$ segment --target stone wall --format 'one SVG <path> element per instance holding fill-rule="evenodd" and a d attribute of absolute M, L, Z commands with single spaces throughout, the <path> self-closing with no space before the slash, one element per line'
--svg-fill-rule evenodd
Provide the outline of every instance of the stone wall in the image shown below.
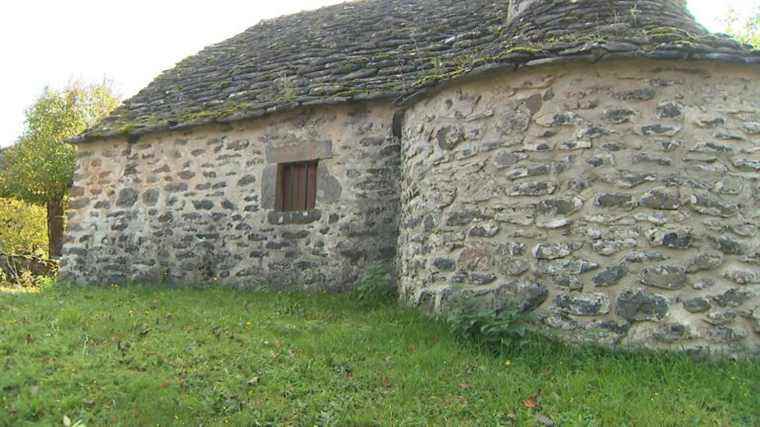
<path fill-rule="evenodd" d="M 354 282 L 370 263 L 392 260 L 396 252 L 398 205 L 399 144 L 390 131 L 394 111 L 388 106 L 373 103 L 302 110 L 272 116 L 267 119 L 147 136 L 137 141 L 107 140 L 80 145 L 68 221 L 68 232 L 62 262 L 62 279 L 73 281 L 104 284 L 129 281 L 220 282 L 249 286 L 261 284 L 289 289 L 342 289 Z M 316 209 L 303 213 L 275 212 L 276 161 L 309 160 L 319 158 Z"/>
<path fill-rule="evenodd" d="M 445 311 L 457 296 L 466 296 L 493 307 L 516 306 L 535 315 L 541 325 L 569 339 L 613 345 L 760 351 L 760 107 L 760 69 L 707 62 L 630 61 L 538 67 L 455 85 L 423 99 L 406 112 L 402 145 L 402 186 L 399 249 L 401 298 L 435 312 Z"/>

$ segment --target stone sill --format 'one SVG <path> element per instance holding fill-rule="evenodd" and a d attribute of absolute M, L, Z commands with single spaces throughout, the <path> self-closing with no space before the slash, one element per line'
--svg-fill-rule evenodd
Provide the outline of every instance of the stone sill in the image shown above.
<path fill-rule="evenodd" d="M 301 211 L 270 211 L 268 214 L 268 223 L 273 225 L 310 224 L 319 221 L 322 216 L 321 210 L 313 209 L 315 210 Z"/>

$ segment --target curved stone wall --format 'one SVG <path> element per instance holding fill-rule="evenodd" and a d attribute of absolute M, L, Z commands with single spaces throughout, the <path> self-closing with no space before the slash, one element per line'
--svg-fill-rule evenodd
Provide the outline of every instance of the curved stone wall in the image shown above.
<path fill-rule="evenodd" d="M 616 345 L 760 352 L 760 111 L 760 68 L 711 63 L 629 60 L 617 62 L 539 67 L 485 77 L 443 89 L 412 106 L 406 113 L 402 146 L 402 186 L 399 249 L 400 288 L 404 299 L 435 312 L 445 311 L 456 296 L 466 296 L 496 308 L 512 305 L 534 313 L 539 324 L 571 340 Z"/>

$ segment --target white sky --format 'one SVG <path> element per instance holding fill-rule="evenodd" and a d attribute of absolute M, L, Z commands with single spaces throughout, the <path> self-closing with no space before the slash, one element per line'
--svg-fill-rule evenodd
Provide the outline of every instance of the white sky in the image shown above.
<path fill-rule="evenodd" d="M 112 81 L 118 93 L 126 99 L 145 86 L 162 71 L 172 67 L 175 63 L 208 45 L 219 42 L 238 33 L 264 19 L 341 2 L 342 0 L 217 0 L 211 1 L 151 0 L 111 1 L 98 0 L 4 0 L 0 6 L 0 53 L 4 59 L 0 65 L 0 146 L 10 145 L 22 131 L 24 111 L 41 93 L 45 86 L 61 87 L 74 78 L 93 83 L 106 78 Z M 715 32 L 722 29 L 716 20 L 731 6 L 742 13 L 760 0 L 689 0 L 692 11 L 700 22 Z"/>

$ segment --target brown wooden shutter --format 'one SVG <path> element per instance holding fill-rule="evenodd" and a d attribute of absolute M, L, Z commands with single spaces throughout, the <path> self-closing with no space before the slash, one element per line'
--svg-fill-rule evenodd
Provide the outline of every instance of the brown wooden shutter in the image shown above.
<path fill-rule="evenodd" d="M 296 190 L 296 203 L 295 205 L 298 210 L 306 210 L 306 188 L 307 174 L 306 170 L 307 168 L 307 164 L 299 164 L 295 166 L 296 170 L 296 179 L 297 183 Z"/>
<path fill-rule="evenodd" d="M 298 165 L 294 164 L 289 165 L 288 184 L 288 191 L 289 201 L 287 205 L 287 210 L 292 210 L 290 211 L 298 210 L 298 200 L 297 195 L 298 191 L 297 170 L 297 166 Z"/>
<path fill-rule="evenodd" d="M 316 205 L 317 181 L 317 162 L 313 162 L 308 164 L 307 177 L 307 183 L 306 192 L 307 196 L 306 201 L 306 209 L 314 209 Z"/>
<path fill-rule="evenodd" d="M 278 165 L 276 197 L 275 207 L 279 210 L 286 211 L 300 211 L 314 209 L 316 204 L 317 170 L 317 161 L 313 162 L 291 163 Z"/>

